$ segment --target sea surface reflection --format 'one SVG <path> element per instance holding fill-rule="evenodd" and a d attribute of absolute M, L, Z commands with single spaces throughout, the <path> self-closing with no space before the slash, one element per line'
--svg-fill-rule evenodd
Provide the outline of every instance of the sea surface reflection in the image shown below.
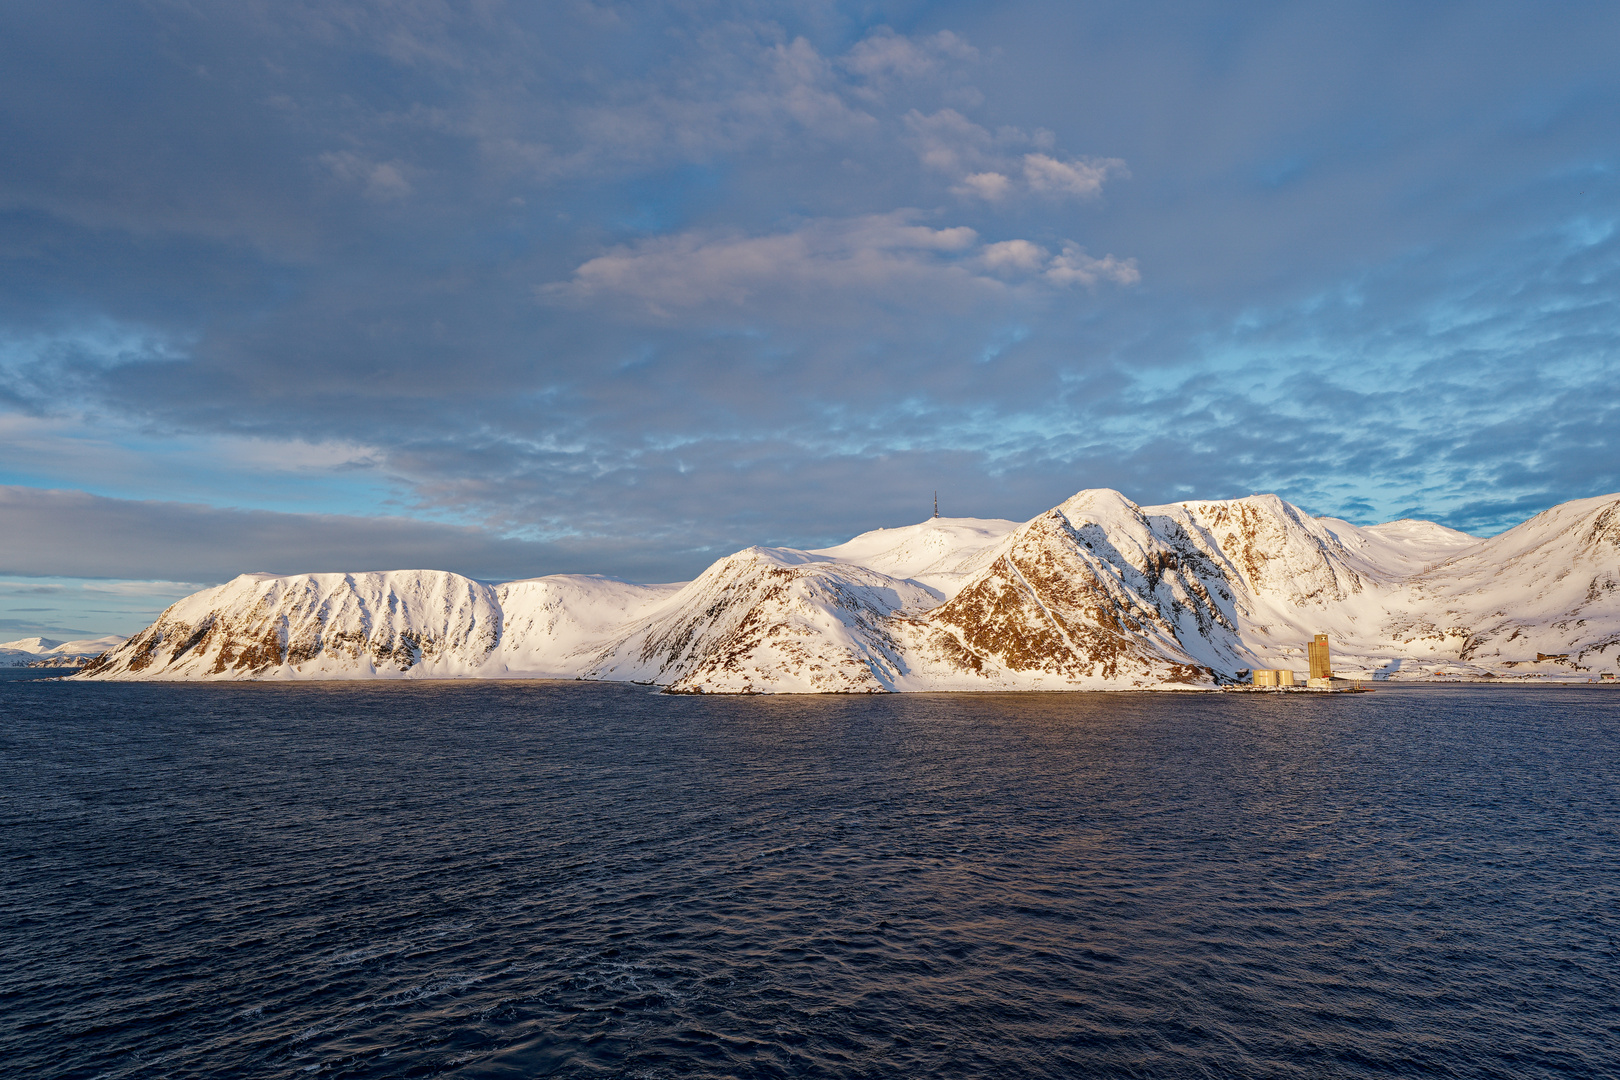
<path fill-rule="evenodd" d="M 1620 1054 L 1620 692 L 1593 688 L 1392 687 L 1370 695 L 938 695 L 843 698 L 693 698 L 585 683 L 116 685 L 0 681 L 1 1058 L 14 1076 L 675 1077 L 833 1076 L 1605 1076 Z"/>

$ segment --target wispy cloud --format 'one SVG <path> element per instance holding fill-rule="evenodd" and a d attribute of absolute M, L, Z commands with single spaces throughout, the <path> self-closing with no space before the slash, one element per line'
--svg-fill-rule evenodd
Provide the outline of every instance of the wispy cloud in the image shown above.
<path fill-rule="evenodd" d="M 1049 153 L 1055 141 L 1052 132 L 1043 130 L 1028 132 L 1006 125 L 993 132 L 950 107 L 928 114 L 913 109 L 904 119 L 920 162 L 953 181 L 952 193 L 996 204 L 1020 194 L 1093 199 L 1101 194 L 1106 180 L 1130 176 L 1124 161 L 1116 158 L 1084 158 L 1064 160 Z"/>
<path fill-rule="evenodd" d="M 90 581 L 81 586 L 86 592 L 120 596 L 147 596 L 160 595 L 178 598 L 188 595 L 202 587 L 198 582 L 151 581 Z"/>
<path fill-rule="evenodd" d="M 1193 2 L 1166 21 L 1147 8 L 1010 4 L 918 11 L 843 5 L 460 5 L 300 0 L 280 5 L 11 5 L 0 8 L 0 37 L 16 44 L 0 73 L 0 483 L 57 496 L 0 504 L 0 545 L 15 565 L 132 580 L 208 580 L 236 569 L 425 564 L 497 575 L 564 569 L 685 577 L 731 544 L 819 542 L 924 515 L 934 487 L 959 511 L 1027 517 L 1091 483 L 1149 500 L 1273 489 L 1320 512 L 1427 515 L 1484 532 L 1551 502 L 1620 487 L 1613 343 L 1620 320 L 1620 172 L 1612 146 L 1620 79 L 1608 52 L 1620 15 L 1600 5 L 1366 6 L 1333 20 L 1283 18 L 1272 10 Z"/>
<path fill-rule="evenodd" d="M 411 193 L 411 186 L 405 176 L 407 167 L 400 161 L 372 162 L 350 151 L 321 153 L 319 160 L 338 181 L 358 186 L 366 198 L 379 202 L 403 200 Z"/>
<path fill-rule="evenodd" d="M 838 61 L 840 67 L 866 80 L 877 82 L 892 79 L 912 81 L 935 75 L 954 62 L 972 64 L 980 59 L 980 51 L 959 35 L 946 30 L 928 36 L 913 38 L 899 34 L 888 27 L 880 27 L 852 46 Z"/>
<path fill-rule="evenodd" d="M 975 230 L 965 226 L 933 227 L 919 223 L 921 212 L 905 209 L 888 214 L 809 222 L 792 231 L 755 237 L 695 232 L 623 246 L 581 264 L 568 282 L 542 287 L 541 296 L 582 300 L 619 296 L 639 301 L 652 316 L 671 317 L 679 309 L 717 306 L 758 311 L 762 305 L 803 304 L 834 294 L 866 304 L 907 305 L 922 311 L 1004 293 L 1008 280 L 1044 281 L 1059 285 L 1105 281 L 1128 286 L 1141 280 L 1133 259 L 1093 258 L 1071 243 L 1055 256 L 1030 241 L 1019 239 L 983 244 Z"/>

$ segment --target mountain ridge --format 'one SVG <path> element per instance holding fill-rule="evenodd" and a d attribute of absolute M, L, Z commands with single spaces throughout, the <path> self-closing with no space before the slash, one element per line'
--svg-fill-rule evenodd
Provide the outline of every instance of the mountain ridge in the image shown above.
<path fill-rule="evenodd" d="M 113 635 L 102 637 L 61 641 L 37 636 L 0 643 L 0 667 L 79 667 L 95 657 L 118 646 L 127 639 Z"/>
<path fill-rule="evenodd" d="M 107 679 L 566 678 L 640 682 L 689 693 L 879 692 L 945 690 L 1188 689 L 1239 681 L 1254 667 L 1304 667 L 1304 644 L 1316 633 L 1329 633 L 1339 673 L 1369 679 L 1572 677 L 1613 666 L 1620 655 L 1620 494 L 1553 506 L 1500 536 L 1483 540 L 1411 518 L 1368 527 L 1308 514 L 1274 495 L 1141 506 L 1113 489 L 1086 489 L 1023 524 L 993 519 L 940 519 L 870 532 L 824 550 L 752 547 L 718 560 L 691 582 L 644 586 L 585 574 L 489 584 L 437 570 L 241 577 L 176 602 L 141 633 L 92 661 L 78 677 Z"/>

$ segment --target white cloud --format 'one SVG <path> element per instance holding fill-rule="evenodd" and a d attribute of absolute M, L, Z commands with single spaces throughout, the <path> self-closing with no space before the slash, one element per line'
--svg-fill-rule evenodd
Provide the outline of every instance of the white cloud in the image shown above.
<path fill-rule="evenodd" d="M 980 56 L 971 44 L 948 31 L 913 38 L 882 27 L 840 55 L 824 55 L 803 36 L 787 37 L 773 23 L 720 22 L 701 33 L 681 60 L 652 65 L 636 79 L 618 81 L 610 91 L 555 110 L 514 109 L 509 103 L 479 95 L 456 105 L 415 105 L 386 119 L 476 143 L 480 158 L 498 173 L 553 178 L 608 173 L 675 161 L 710 161 L 763 145 L 802 142 L 849 145 L 856 159 L 877 149 L 872 141 L 902 122 L 921 164 L 950 178 L 953 194 L 995 204 L 1027 191 L 1066 197 L 1094 197 L 1109 176 L 1124 175 L 1123 163 L 1113 159 L 1063 158 L 1052 149 L 1053 135 L 1044 129 L 987 128 L 948 106 L 927 114 L 901 101 L 967 102 L 980 96 L 960 78 Z M 332 175 L 377 203 L 399 202 L 414 194 L 412 165 L 350 149 L 320 154 L 319 161 Z"/>
<path fill-rule="evenodd" d="M 995 151 L 996 138 L 992 133 L 955 110 L 947 108 L 926 115 L 914 109 L 906 114 L 904 121 L 911 134 L 911 141 L 920 161 L 926 166 L 949 175 L 961 177 L 976 171 L 988 171 L 991 166 L 999 166 L 1000 156 Z"/>
<path fill-rule="evenodd" d="M 459 95 L 428 95 L 399 110 L 383 109 L 370 114 L 382 138 L 412 127 L 476 145 L 476 158 L 498 173 L 544 179 L 620 173 L 640 166 L 697 161 L 795 141 L 858 142 L 894 122 L 903 105 L 883 106 L 892 93 L 939 100 L 978 100 L 978 92 L 960 81 L 965 67 L 978 59 L 978 50 L 949 30 L 912 38 L 881 27 L 840 55 L 824 55 L 805 37 L 786 34 L 777 20 L 716 19 L 697 32 L 684 31 L 633 69 L 618 73 L 611 62 L 585 65 L 565 95 L 532 96 L 543 81 L 509 58 L 494 67 L 441 13 L 414 18 L 402 11 L 390 11 L 388 32 L 351 24 L 342 33 L 364 35 L 371 49 L 402 65 L 481 73 L 477 79 L 452 78 L 467 91 Z M 424 171 L 432 166 L 417 158 L 383 160 L 352 147 L 319 155 L 320 164 L 376 201 L 398 200 L 413 193 L 412 165 Z M 327 39 L 335 33 L 327 3 L 306 28 Z M 597 13 L 631 25 L 657 20 L 630 10 Z M 301 99 L 280 92 L 272 96 L 280 109 L 297 109 Z M 595 22 L 588 5 L 574 5 L 574 15 Z M 511 45 L 523 55 L 524 35 L 515 31 Z M 487 13 L 492 21 L 504 20 L 496 5 Z M 555 68 L 561 57 L 549 57 L 542 68 Z M 402 8 L 440 9 L 431 2 Z"/>
<path fill-rule="evenodd" d="M 737 306 L 758 303 L 767 298 L 801 297 L 812 292 L 857 292 L 868 296 L 916 291 L 925 283 L 1001 288 L 999 283 L 975 274 L 962 257 L 978 246 L 978 233 L 967 227 L 934 228 L 914 223 L 916 211 L 899 211 L 887 214 L 815 221 L 793 231 L 757 237 L 696 231 L 618 248 L 578 266 L 571 281 L 543 288 L 542 294 L 583 299 L 613 294 L 638 299 L 654 314 L 667 315 L 674 309 L 708 305 Z"/>
<path fill-rule="evenodd" d="M 993 270 L 1014 270 L 1032 272 L 1041 270 L 1047 262 L 1049 254 L 1043 247 L 1021 238 L 985 245 L 981 257 L 985 265 Z"/>
<path fill-rule="evenodd" d="M 1109 281 L 1128 286 L 1140 280 L 1134 260 L 1092 257 L 1070 242 L 1057 257 L 1029 240 L 1017 239 L 981 244 L 977 232 L 967 227 L 934 228 L 916 223 L 916 210 L 880 215 L 813 221 L 793 231 L 762 236 L 695 231 L 616 248 L 577 267 L 570 281 L 540 287 L 541 298 L 583 301 L 616 297 L 637 300 L 652 315 L 669 318 L 678 310 L 712 306 L 757 308 L 775 303 L 803 305 L 809 296 L 841 294 L 860 300 L 928 306 L 953 303 L 963 292 L 1002 293 L 1010 282 L 1043 280 L 1052 286 Z"/>
<path fill-rule="evenodd" d="M 979 51 L 951 31 L 942 31 L 930 37 L 914 39 L 897 34 L 889 27 L 882 27 L 850 49 L 840 60 L 841 67 L 866 79 L 882 79 L 886 77 L 917 79 L 933 74 L 947 61 L 971 62 L 978 59 Z"/>
<path fill-rule="evenodd" d="M 904 118 L 913 148 L 922 164 L 955 179 L 951 192 L 996 203 L 1021 190 L 1047 195 L 1093 198 L 1100 194 L 1106 179 L 1130 176 L 1124 160 L 1114 158 L 1083 158 L 1066 160 L 1036 150 L 1051 149 L 1054 140 L 1051 132 L 1040 130 L 1029 132 L 1007 126 L 992 132 L 949 107 L 928 115 L 912 109 Z"/>
<path fill-rule="evenodd" d="M 766 55 L 771 74 L 762 91 L 739 96 L 737 104 L 765 118 L 778 111 L 807 131 L 839 137 L 874 124 L 874 119 L 864 112 L 850 107 L 840 95 L 831 63 L 802 37 L 770 48 Z"/>
<path fill-rule="evenodd" d="M 1009 177 L 1001 173 L 991 171 L 971 174 L 964 177 L 959 184 L 951 188 L 952 194 L 973 195 L 990 202 L 1000 201 L 1010 190 L 1012 183 Z"/>
<path fill-rule="evenodd" d="M 236 436 L 217 436 L 210 440 L 209 453 L 220 460 L 258 472 L 324 472 L 373 467 L 382 459 L 382 452 L 378 448 L 346 440 L 326 440 L 315 442 L 297 439 L 270 439 Z"/>
<path fill-rule="evenodd" d="M 1053 283 L 1066 285 L 1077 283 L 1092 286 L 1102 279 L 1122 285 L 1133 285 L 1140 282 L 1140 274 L 1134 258 L 1120 260 L 1110 253 L 1099 259 L 1087 255 L 1082 248 L 1070 243 L 1065 245 L 1062 253 L 1053 258 L 1044 276 Z"/>
<path fill-rule="evenodd" d="M 1044 154 L 1032 153 L 1024 155 L 1023 172 L 1030 189 L 1037 192 L 1074 195 L 1084 198 L 1095 197 L 1100 194 L 1104 181 L 1110 174 L 1128 176 L 1124 161 L 1117 159 L 1090 159 L 1064 162 Z"/>

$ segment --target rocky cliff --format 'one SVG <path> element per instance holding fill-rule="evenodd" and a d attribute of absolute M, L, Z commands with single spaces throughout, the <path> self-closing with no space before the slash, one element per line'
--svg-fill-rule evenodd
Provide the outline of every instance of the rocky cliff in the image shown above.
<path fill-rule="evenodd" d="M 689 584 L 645 586 L 577 574 L 492 585 L 437 571 L 242 577 L 177 602 L 143 632 L 95 660 L 79 677 L 109 679 L 559 677 L 645 682 L 684 693 L 876 692 L 904 690 L 1189 688 L 1235 680 L 1254 667 L 1304 667 L 1304 643 L 1315 633 L 1330 634 L 1338 673 L 1367 678 L 1574 676 L 1616 666 L 1620 653 L 1620 495 L 1565 504 L 1484 542 L 1429 522 L 1402 521 L 1367 528 L 1309 515 L 1274 496 L 1142 507 L 1110 489 L 1086 490 L 1027 523 L 951 518 L 870 533 L 824 551 L 752 548 L 720 560 Z"/>

